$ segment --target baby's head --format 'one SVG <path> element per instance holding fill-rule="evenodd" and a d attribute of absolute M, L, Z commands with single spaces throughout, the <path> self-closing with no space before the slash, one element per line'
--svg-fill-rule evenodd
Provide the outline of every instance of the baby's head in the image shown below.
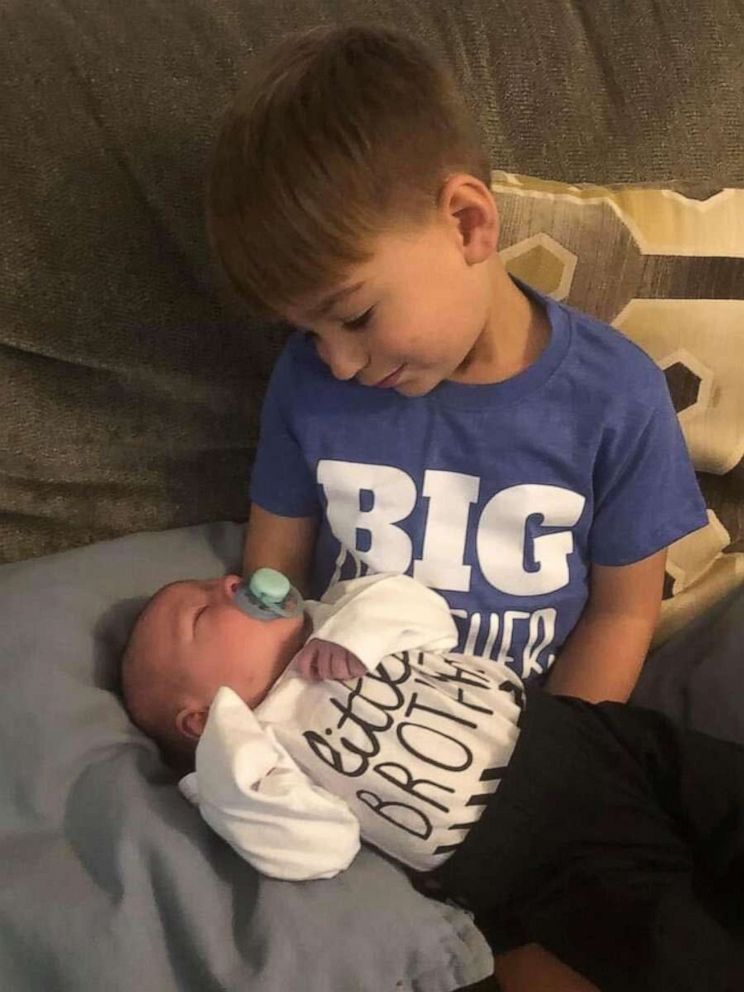
<path fill-rule="evenodd" d="M 356 377 L 364 385 L 375 385 L 391 378 L 393 361 L 408 366 L 399 392 L 420 396 L 460 363 L 486 319 L 487 279 L 481 263 L 496 255 L 498 219 L 490 188 L 489 164 L 473 118 L 448 71 L 417 41 L 392 29 L 361 26 L 317 29 L 285 40 L 255 67 L 226 114 L 211 163 L 207 194 L 207 219 L 211 243 L 233 287 L 256 315 L 310 329 L 321 357 L 339 379 Z M 339 333 L 371 328 L 378 337 L 373 355 L 354 354 L 337 346 Z M 403 328 L 409 341 L 388 347 L 387 336 L 399 340 Z"/>
<path fill-rule="evenodd" d="M 241 581 L 235 574 L 208 580 L 185 580 L 165 585 L 149 600 L 133 629 L 122 660 L 122 688 L 126 707 L 134 723 L 146 734 L 156 740 L 171 759 L 183 759 L 192 753 L 205 725 L 212 699 L 221 685 L 229 686 L 251 707 L 258 705 L 305 641 L 307 621 L 303 614 L 291 619 L 259 620 L 247 615 L 234 605 L 234 594 Z"/>

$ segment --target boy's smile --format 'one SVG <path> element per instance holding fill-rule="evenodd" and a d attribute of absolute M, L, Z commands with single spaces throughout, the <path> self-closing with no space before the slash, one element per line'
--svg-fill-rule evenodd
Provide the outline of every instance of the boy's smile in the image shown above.
<path fill-rule="evenodd" d="M 491 193 L 473 177 L 455 176 L 445 186 L 443 203 L 430 219 L 416 227 L 385 232 L 377 238 L 371 259 L 351 269 L 344 283 L 328 296 L 288 309 L 287 318 L 311 333 L 319 355 L 337 379 L 355 379 L 362 385 L 394 389 L 405 396 L 424 396 L 445 379 L 474 384 L 500 381 L 518 373 L 532 363 L 547 342 L 549 332 L 545 316 L 530 303 L 506 273 L 495 250 L 497 217 Z"/>
<path fill-rule="evenodd" d="M 400 382 L 405 366 L 406 365 L 401 365 L 395 371 L 378 382 L 374 384 L 377 388 L 392 388 Z"/>

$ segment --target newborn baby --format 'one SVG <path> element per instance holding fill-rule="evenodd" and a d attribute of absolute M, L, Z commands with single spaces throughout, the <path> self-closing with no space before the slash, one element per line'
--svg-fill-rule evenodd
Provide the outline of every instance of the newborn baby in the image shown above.
<path fill-rule="evenodd" d="M 409 577 L 376 575 L 339 584 L 320 603 L 307 601 L 304 613 L 289 618 L 257 619 L 236 607 L 239 577 L 176 583 L 159 590 L 139 617 L 124 656 L 122 679 L 126 705 L 136 725 L 182 762 L 195 752 L 196 772 L 182 781 L 182 791 L 199 804 L 203 817 L 248 860 L 265 873 L 284 878 L 321 878 L 347 867 L 359 847 L 359 823 L 369 840 L 415 869 L 426 870 L 444 861 L 496 786 L 517 738 L 521 688 L 505 666 L 450 654 L 458 639 L 445 599 Z M 317 827 L 317 849 L 309 842 L 312 824 Z M 263 830 L 255 830 L 259 811 Z"/>
<path fill-rule="evenodd" d="M 194 746 L 203 732 L 211 703 L 220 685 L 231 687 L 248 706 L 255 709 L 293 658 L 296 671 L 308 678 L 348 678 L 366 671 L 361 662 L 338 645 L 316 639 L 304 644 L 313 628 L 309 613 L 287 618 L 277 617 L 269 622 L 256 619 L 235 608 L 235 597 L 242 581 L 236 574 L 214 579 L 178 581 L 165 586 L 150 600 L 135 626 L 124 655 L 122 673 L 126 702 L 135 722 L 175 759 L 193 756 Z"/>
<path fill-rule="evenodd" d="M 157 592 L 137 622 L 123 660 L 123 690 L 132 719 L 168 751 L 196 761 L 180 786 L 212 827 L 261 872 L 283 879 L 324 878 L 348 867 L 359 847 L 359 836 L 438 884 L 470 909 L 496 952 L 535 940 L 608 992 L 695 992 L 744 988 L 744 967 L 738 922 L 744 874 L 744 749 L 675 727 L 662 714 L 615 703 L 592 704 L 521 686 L 513 672 L 495 661 L 451 653 L 458 637 L 445 600 L 406 576 L 374 575 L 335 585 L 320 603 L 306 602 L 304 613 L 266 621 L 245 614 L 236 604 L 238 577 L 174 583 Z"/>

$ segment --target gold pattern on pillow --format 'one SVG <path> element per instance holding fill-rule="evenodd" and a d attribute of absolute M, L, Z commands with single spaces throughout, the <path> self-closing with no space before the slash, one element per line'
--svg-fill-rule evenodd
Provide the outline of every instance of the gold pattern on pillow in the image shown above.
<path fill-rule="evenodd" d="M 744 189 L 705 189 L 675 182 L 666 188 L 647 185 L 618 186 L 572 185 L 494 171 L 491 184 L 501 212 L 501 254 L 509 271 L 556 298 L 607 321 L 639 344 L 664 371 L 708 508 L 709 526 L 675 543 L 669 550 L 664 604 L 654 643 L 659 643 L 744 580 Z"/>

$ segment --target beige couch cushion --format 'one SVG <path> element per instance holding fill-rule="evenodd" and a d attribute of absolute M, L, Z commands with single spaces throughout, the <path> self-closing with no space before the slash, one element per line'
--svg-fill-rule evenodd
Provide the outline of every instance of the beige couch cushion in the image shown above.
<path fill-rule="evenodd" d="M 669 550 L 664 602 L 657 643 L 744 579 L 744 189 L 716 189 L 711 187 L 628 185 L 615 186 L 571 185 L 495 171 L 492 184 L 501 210 L 501 253 L 510 271 L 551 295 L 611 323 L 644 348 L 665 371 L 670 390 L 708 507 L 709 526 L 676 542 Z"/>

